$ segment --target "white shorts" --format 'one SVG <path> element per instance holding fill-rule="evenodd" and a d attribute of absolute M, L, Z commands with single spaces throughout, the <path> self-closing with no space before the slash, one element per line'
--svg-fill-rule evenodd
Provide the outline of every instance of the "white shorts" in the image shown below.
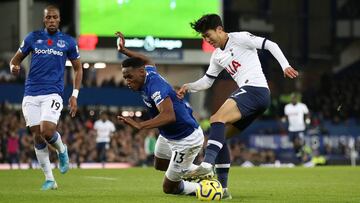
<path fill-rule="evenodd" d="M 155 148 L 155 156 L 162 159 L 166 159 L 170 160 L 169 166 L 165 174 L 168 179 L 172 181 L 180 181 L 183 174 L 183 170 L 189 168 L 200 151 L 203 145 L 204 137 L 202 129 L 200 127 L 194 131 L 191 135 L 180 140 L 171 140 L 167 139 L 160 135 L 157 140 Z"/>
<path fill-rule="evenodd" d="M 61 96 L 57 94 L 51 94 L 47 95 L 31 96 L 26 96 L 23 98 L 22 107 L 24 117 L 26 122 L 26 126 L 32 127 L 33 126 L 40 125 L 41 120 L 42 121 L 49 121 L 53 123 L 57 124 L 63 108 L 63 101 Z"/>

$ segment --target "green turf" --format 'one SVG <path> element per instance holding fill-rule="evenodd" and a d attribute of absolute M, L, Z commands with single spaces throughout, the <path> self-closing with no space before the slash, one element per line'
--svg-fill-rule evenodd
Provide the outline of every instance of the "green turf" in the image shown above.
<path fill-rule="evenodd" d="M 156 37 L 185 38 L 201 38 L 191 28 L 189 24 L 203 15 L 207 13 L 220 13 L 220 0 L 132 0 L 122 0 L 124 4 L 118 4 L 116 0 L 80 0 L 80 34 L 96 34 L 100 36 L 114 36 L 115 31 L 119 31 L 123 32 L 125 36 L 140 37 L 151 35 Z M 171 1 L 176 2 L 176 8 L 171 10 L 170 5 Z"/>
<path fill-rule="evenodd" d="M 59 187 L 58 191 L 39 191 L 43 178 L 42 174 L 40 170 L 24 170 L 0 171 L 0 202 L 31 202 L 35 203 L 42 202 L 82 202 L 86 203 L 95 202 L 142 202 L 146 203 L 157 202 L 177 203 L 190 202 L 197 202 L 194 196 L 180 196 L 163 194 L 162 189 L 162 183 L 163 173 L 156 171 L 151 168 L 131 168 L 133 169 L 103 170 L 85 170 L 75 169 L 70 171 L 65 175 L 61 175 L 57 170 L 55 173 Z M 230 188 L 234 199 L 226 202 L 360 202 L 360 167 L 340 167 L 298 168 L 250 168 L 248 169 L 235 167 L 231 169 L 230 184 Z"/>

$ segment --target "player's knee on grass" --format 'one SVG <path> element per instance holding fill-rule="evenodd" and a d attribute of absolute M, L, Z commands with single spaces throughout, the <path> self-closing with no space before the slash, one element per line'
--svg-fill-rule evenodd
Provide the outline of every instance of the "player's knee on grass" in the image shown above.
<path fill-rule="evenodd" d="M 180 189 L 181 179 L 180 181 L 176 181 L 176 182 L 169 180 L 165 175 L 163 183 L 163 192 L 167 194 L 179 194 L 181 192 Z"/>
<path fill-rule="evenodd" d="M 156 170 L 162 171 L 166 171 L 168 168 L 170 160 L 158 158 L 159 157 L 155 157 L 154 162 L 154 166 Z"/>

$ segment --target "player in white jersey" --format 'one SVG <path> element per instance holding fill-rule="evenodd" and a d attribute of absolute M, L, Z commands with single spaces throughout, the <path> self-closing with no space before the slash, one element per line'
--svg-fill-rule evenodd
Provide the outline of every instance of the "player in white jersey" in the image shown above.
<path fill-rule="evenodd" d="M 111 137 L 115 131 L 115 125 L 109 119 L 108 121 L 108 116 L 105 112 L 101 112 L 100 117 L 101 118 L 94 123 L 94 128 L 96 131 L 97 136 L 96 139 L 96 144 L 98 159 L 98 161 L 103 163 L 106 162 L 106 153 L 107 149 L 109 149 Z"/>
<path fill-rule="evenodd" d="M 297 158 L 302 162 L 309 161 L 304 157 L 308 157 L 304 152 L 303 148 L 305 143 L 304 142 L 304 136 L 306 128 L 306 124 L 310 124 L 310 120 L 309 111 L 307 107 L 304 103 L 298 102 L 298 99 L 296 94 L 292 94 L 291 97 L 291 103 L 287 104 L 284 109 L 284 113 L 287 119 L 288 123 L 288 132 L 289 137 L 293 144 L 294 150 Z"/>
<path fill-rule="evenodd" d="M 223 25 L 220 17 L 215 14 L 209 14 L 203 16 L 198 20 L 191 24 L 192 28 L 202 35 L 206 41 L 216 48 L 211 57 L 209 67 L 204 76 L 195 82 L 184 84 L 178 92 L 178 97 L 182 99 L 186 92 L 195 92 L 207 89 L 212 86 L 215 79 L 224 68 L 232 77 L 239 87 L 225 102 L 215 114 L 210 117 L 211 126 L 208 144 L 205 153 L 205 158 L 201 165 L 193 171 L 188 171 L 185 177 L 201 178 L 202 175 L 207 173 L 212 170 L 214 163 L 216 168 L 219 181 L 222 183 L 224 190 L 224 197 L 230 199 L 231 196 L 227 189 L 227 180 L 230 163 L 229 151 L 225 141 L 225 124 L 232 124 L 240 130 L 244 130 L 252 121 L 266 110 L 270 103 L 270 92 L 258 58 L 257 49 L 268 49 L 280 64 L 284 72 L 285 77 L 295 78 L 299 73 L 291 67 L 277 44 L 264 38 L 255 36 L 247 32 L 238 32 L 228 33 L 224 31 Z"/>

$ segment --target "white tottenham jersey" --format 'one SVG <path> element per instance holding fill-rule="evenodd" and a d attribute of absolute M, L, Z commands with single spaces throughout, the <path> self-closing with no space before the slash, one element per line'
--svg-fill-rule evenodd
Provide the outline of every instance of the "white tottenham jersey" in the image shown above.
<path fill-rule="evenodd" d="M 97 136 L 96 141 L 97 143 L 102 142 L 110 142 L 110 137 L 111 137 L 113 132 L 115 132 L 115 127 L 113 123 L 111 121 L 107 120 L 104 122 L 101 120 L 97 120 L 94 125 L 94 129 L 97 131 Z"/>
<path fill-rule="evenodd" d="M 228 40 L 224 50 L 217 48 L 213 53 L 211 58 L 209 67 L 206 73 L 207 77 L 217 77 L 222 70 L 224 69 L 230 74 L 240 88 L 244 85 L 269 88 L 268 87 L 267 81 L 262 70 L 260 61 L 258 56 L 257 49 L 262 49 L 264 45 L 266 39 L 261 37 L 254 36 L 248 32 L 234 32 L 228 34 Z M 281 66 L 289 66 L 287 61 L 285 58 L 285 64 Z M 279 63 L 283 63 L 280 60 Z"/>
<path fill-rule="evenodd" d="M 306 105 L 302 103 L 298 103 L 294 105 L 291 103 L 285 106 L 284 112 L 288 119 L 289 126 L 288 129 L 290 132 L 303 131 L 305 130 L 306 126 L 304 120 L 304 115 L 309 113 L 309 111 Z"/>

